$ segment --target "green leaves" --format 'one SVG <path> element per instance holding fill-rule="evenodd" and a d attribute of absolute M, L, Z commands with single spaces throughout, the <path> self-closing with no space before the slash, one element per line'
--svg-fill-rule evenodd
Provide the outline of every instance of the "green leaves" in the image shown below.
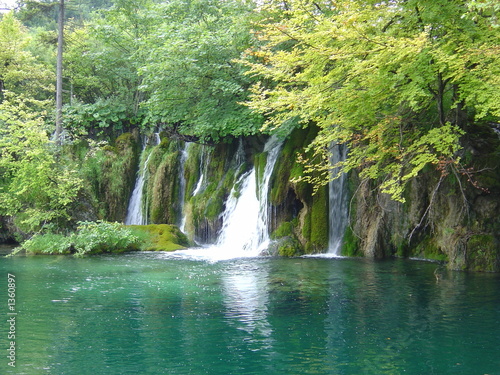
<path fill-rule="evenodd" d="M 151 114 L 151 118 L 174 128 L 178 132 L 210 140 L 217 140 L 229 135 L 246 135 L 254 133 L 260 128 L 260 116 L 253 114 L 238 102 L 246 100 L 246 88 L 249 84 L 249 79 L 243 75 L 243 68 L 234 62 L 248 46 L 250 41 L 249 25 L 245 18 L 250 10 L 237 1 L 189 1 L 177 0 L 156 7 L 156 11 L 167 15 L 168 22 L 160 25 L 157 31 L 148 40 L 149 59 L 141 71 L 143 79 L 142 90 L 150 95 L 144 106 Z"/>
<path fill-rule="evenodd" d="M 48 138 L 44 123 L 39 113 L 34 112 L 19 98 L 10 97 L 0 105 L 0 215 L 17 216 L 20 226 L 27 231 L 35 230 L 45 223 L 67 220 L 69 207 L 79 192 L 82 182 L 70 165 L 64 165 L 58 161 L 54 148 Z"/>
<path fill-rule="evenodd" d="M 30 52 L 31 39 L 27 31 L 15 17 L 13 13 L 4 14 L 0 20 L 0 103 L 4 99 L 5 93 L 9 91 L 25 97 L 29 97 L 33 99 L 30 103 L 33 109 L 39 110 L 47 108 L 52 101 L 51 96 L 54 89 L 53 81 L 55 81 L 55 75 L 47 66 L 37 60 L 35 56 Z"/>
<path fill-rule="evenodd" d="M 258 33 L 262 45 L 248 54 L 247 63 L 250 75 L 260 78 L 260 82 L 254 85 L 248 107 L 268 117 L 264 128 L 279 129 L 294 121 L 302 127 L 314 122 L 322 129 L 312 146 L 313 157 L 306 161 L 308 175 L 303 178 L 319 185 L 327 182 L 329 166 L 328 150 L 332 143 L 346 143 L 349 150 L 349 159 L 338 165 L 345 172 L 359 168 L 360 176 L 380 181 L 380 190 L 391 195 L 395 200 L 403 200 L 402 195 L 406 182 L 417 175 L 428 164 L 438 165 L 444 161 L 452 165 L 458 163 L 459 140 L 468 114 L 476 113 L 476 118 L 499 117 L 499 96 L 493 93 L 499 90 L 498 70 L 500 65 L 498 60 L 499 36 L 486 22 L 473 22 L 466 15 L 469 9 L 460 1 L 405 1 L 387 2 L 365 1 L 341 1 L 319 5 L 315 1 L 287 1 L 287 11 L 269 9 L 271 16 L 263 22 Z"/>
<path fill-rule="evenodd" d="M 130 229 L 123 226 L 122 224 L 102 221 L 95 222 L 79 222 L 76 231 L 68 235 L 49 233 L 37 234 L 28 240 L 22 243 L 21 248 L 31 253 L 38 254 L 66 254 L 73 253 L 77 256 L 82 256 L 88 254 L 119 252 L 134 250 L 138 250 L 143 240 Z"/>

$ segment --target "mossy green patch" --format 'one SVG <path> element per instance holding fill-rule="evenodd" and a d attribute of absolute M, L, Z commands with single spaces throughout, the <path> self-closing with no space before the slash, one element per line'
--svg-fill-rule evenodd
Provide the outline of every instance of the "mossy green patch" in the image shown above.
<path fill-rule="evenodd" d="M 271 239 L 276 239 L 288 236 L 292 236 L 294 232 L 294 222 L 284 222 L 270 235 Z"/>
<path fill-rule="evenodd" d="M 416 247 L 410 250 L 410 256 L 412 256 L 431 260 L 444 261 L 448 261 L 448 257 L 441 249 L 436 243 L 435 239 L 430 236 L 425 236 L 419 243 Z"/>
<path fill-rule="evenodd" d="M 311 225 L 310 240 L 312 247 L 315 252 L 321 252 L 327 249 L 328 245 L 329 231 L 329 207 L 327 186 L 319 188 L 315 195 L 313 195 L 312 200 L 313 200 L 311 208 Z"/>
<path fill-rule="evenodd" d="M 474 271 L 498 272 L 499 268 L 500 255 L 498 249 L 498 245 L 494 237 L 489 234 L 477 234 L 470 237 L 467 243 L 467 269 Z"/>
<path fill-rule="evenodd" d="M 302 176 L 303 172 L 303 165 L 297 161 L 297 155 L 304 151 L 305 147 L 310 144 L 317 134 L 317 130 L 314 126 L 304 129 L 297 129 L 293 131 L 284 144 L 271 178 L 271 191 L 270 200 L 272 204 L 277 205 L 281 204 L 285 200 L 288 190 L 291 185 L 291 179 Z M 300 200 L 312 193 L 312 187 L 306 183 L 301 182 L 292 184 Z"/>
<path fill-rule="evenodd" d="M 138 145 L 134 136 L 130 133 L 124 133 L 117 138 L 112 145 L 107 145 L 101 148 L 91 147 L 82 143 L 78 146 L 80 149 L 78 153 L 80 158 L 82 178 L 86 181 L 85 188 L 85 196 L 89 197 L 95 207 L 96 214 L 99 218 L 114 221 L 123 221 L 125 218 L 129 198 L 135 182 L 139 155 Z"/>
<path fill-rule="evenodd" d="M 346 228 L 344 235 L 343 240 L 341 251 L 341 255 L 346 256 L 353 257 L 358 256 L 362 256 L 359 250 L 359 238 L 355 234 L 349 224 Z"/>
<path fill-rule="evenodd" d="M 147 251 L 171 251 L 183 249 L 190 245 L 187 238 L 179 229 L 179 228 L 173 225 L 163 224 L 152 224 L 150 225 L 137 225 L 125 226 L 132 229 L 135 232 L 141 232 L 147 234 L 147 240 L 143 245 L 142 250 Z"/>

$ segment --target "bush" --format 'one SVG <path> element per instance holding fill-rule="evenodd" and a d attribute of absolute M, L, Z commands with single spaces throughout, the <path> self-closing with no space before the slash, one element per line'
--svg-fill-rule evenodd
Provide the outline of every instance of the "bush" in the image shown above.
<path fill-rule="evenodd" d="M 144 239 L 132 230 L 119 223 L 113 223 L 102 221 L 95 222 L 79 222 L 76 232 L 66 235 L 50 233 L 36 235 L 23 243 L 16 253 L 23 249 L 30 253 L 37 254 L 64 254 L 75 253 L 76 256 L 82 256 L 86 254 L 111 253 L 139 250 Z"/>
<path fill-rule="evenodd" d="M 139 250 L 139 237 L 119 223 L 113 223 L 101 221 L 95 222 L 80 222 L 76 233 L 72 234 L 73 240 L 73 246 L 76 251 L 76 255 L 84 255 L 90 253 L 98 253 L 121 252 L 133 250 Z"/>
<path fill-rule="evenodd" d="M 49 233 L 32 236 L 32 238 L 22 243 L 21 247 L 17 248 L 15 251 L 16 253 L 23 249 L 30 253 L 37 254 L 69 254 L 71 251 L 71 237 L 66 236 L 61 234 Z"/>

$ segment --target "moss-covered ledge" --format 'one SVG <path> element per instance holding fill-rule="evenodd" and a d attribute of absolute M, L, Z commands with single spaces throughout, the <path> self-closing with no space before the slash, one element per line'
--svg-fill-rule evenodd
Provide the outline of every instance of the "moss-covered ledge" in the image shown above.
<path fill-rule="evenodd" d="M 124 226 L 131 229 L 136 233 L 143 233 L 145 242 L 140 248 L 144 251 L 172 251 L 184 249 L 190 245 L 188 240 L 184 233 L 181 232 L 179 228 L 174 225 L 164 224 L 152 224 L 148 225 L 132 225 Z"/>

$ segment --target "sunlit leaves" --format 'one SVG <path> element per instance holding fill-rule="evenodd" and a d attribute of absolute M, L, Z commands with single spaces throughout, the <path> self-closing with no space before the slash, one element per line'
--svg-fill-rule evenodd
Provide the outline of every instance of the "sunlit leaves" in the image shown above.
<path fill-rule="evenodd" d="M 27 31 L 15 17 L 13 13 L 4 14 L 0 21 L 0 102 L 2 101 L 4 92 L 8 91 L 17 93 L 33 99 L 31 105 L 35 106 L 47 107 L 51 100 L 50 95 L 54 91 L 53 82 L 55 79 L 54 73 L 45 65 L 37 61 L 35 57 L 29 52 L 30 37 Z"/>
<path fill-rule="evenodd" d="M 70 166 L 58 162 L 53 144 L 49 141 L 41 113 L 35 112 L 27 106 L 27 101 L 22 98 L 9 95 L 0 106 L 0 215 L 18 216 L 21 227 L 28 231 L 36 229 L 44 224 L 68 218 L 68 209 L 78 193 L 82 183 Z"/>
<path fill-rule="evenodd" d="M 261 78 L 261 83 L 253 86 L 249 107 L 267 116 L 266 128 L 278 129 L 296 118 L 304 127 L 313 122 L 322 128 L 311 148 L 315 152 L 305 178 L 314 183 L 325 183 L 328 169 L 328 150 L 332 143 L 346 143 L 349 149 L 349 158 L 339 166 L 346 172 L 358 168 L 360 176 L 380 181 L 380 190 L 401 201 L 405 184 L 427 165 L 447 160 L 457 164 L 461 130 L 468 113 L 479 118 L 499 116 L 499 79 L 499 35 L 485 22 L 474 22 L 465 15 L 469 9 L 460 1 L 339 1 L 319 6 L 313 1 L 288 1 L 286 11 L 266 9 L 271 15 L 262 22 L 258 35 L 263 46 L 248 52 L 249 74 Z"/>

